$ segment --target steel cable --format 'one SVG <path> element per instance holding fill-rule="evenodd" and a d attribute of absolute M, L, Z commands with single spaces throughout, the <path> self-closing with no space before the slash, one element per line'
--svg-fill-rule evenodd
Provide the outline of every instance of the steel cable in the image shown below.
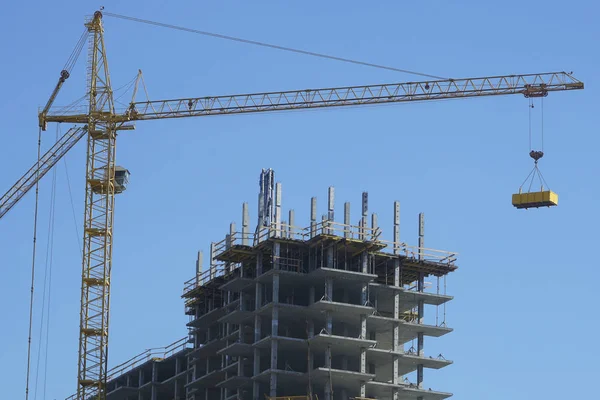
<path fill-rule="evenodd" d="M 29 388 L 31 364 L 31 346 L 32 338 L 33 316 L 34 294 L 35 272 L 36 251 L 38 210 L 39 200 L 39 171 L 41 156 L 41 136 L 42 129 L 39 127 L 38 140 L 38 149 L 36 180 L 34 217 L 33 236 L 32 256 L 31 279 L 30 295 L 29 316 L 28 339 L 27 357 L 26 378 L 26 384 L 25 399 L 29 400 Z"/>
<path fill-rule="evenodd" d="M 309 51 L 283 46 L 276 45 L 258 41 L 251 40 L 225 35 L 164 23 L 138 18 L 113 13 L 107 12 L 102 13 L 107 16 L 137 22 L 157 26 L 208 36 L 237 42 L 265 47 L 274 49 L 328 59 L 349 63 L 377 68 L 387 70 L 437 79 L 448 79 L 446 78 L 424 73 L 403 69 L 377 64 L 346 58 L 340 57 Z"/>

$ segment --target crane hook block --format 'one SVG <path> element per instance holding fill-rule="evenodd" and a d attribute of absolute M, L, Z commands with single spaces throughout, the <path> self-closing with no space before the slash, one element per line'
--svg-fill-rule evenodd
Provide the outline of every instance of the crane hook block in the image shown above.
<path fill-rule="evenodd" d="M 542 158 L 544 154 L 543 151 L 536 151 L 532 150 L 529 154 L 531 158 L 532 158 L 535 160 L 536 164 L 538 160 Z"/>

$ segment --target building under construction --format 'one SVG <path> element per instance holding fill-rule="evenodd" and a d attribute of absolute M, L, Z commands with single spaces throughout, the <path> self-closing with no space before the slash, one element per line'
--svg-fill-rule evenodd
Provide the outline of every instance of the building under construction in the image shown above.
<path fill-rule="evenodd" d="M 407 399 L 442 400 L 452 395 L 424 385 L 424 369 L 441 369 L 452 363 L 440 354 L 427 354 L 424 338 L 439 337 L 453 331 L 446 324 L 446 303 L 453 298 L 446 294 L 446 275 L 456 269 L 454 253 L 428 249 L 424 245 L 424 217 L 419 215 L 418 246 L 409 246 L 399 240 L 400 219 L 399 202 L 394 203 L 393 241 L 385 241 L 375 213 L 369 215 L 367 193 L 363 193 L 359 221 L 352 224 L 349 203 L 344 203 L 342 223 L 336 218 L 333 187 L 328 189 L 327 214 L 317 217 L 317 198 L 311 198 L 309 227 L 296 226 L 293 209 L 283 221 L 281 184 L 275 184 L 273 170 L 263 170 L 260 181 L 259 211 L 257 227 L 251 229 L 247 202 L 243 206 L 241 231 L 233 223 L 224 239 L 211 245 L 210 256 L 203 262 L 202 252 L 198 254 L 195 277 L 184 285 L 185 313 L 190 316 L 187 337 L 164 349 L 150 350 L 113 369 L 108 386 L 108 400 L 223 400 L 242 399 L 255 400 L 268 398 L 336 400 L 359 399 Z"/>

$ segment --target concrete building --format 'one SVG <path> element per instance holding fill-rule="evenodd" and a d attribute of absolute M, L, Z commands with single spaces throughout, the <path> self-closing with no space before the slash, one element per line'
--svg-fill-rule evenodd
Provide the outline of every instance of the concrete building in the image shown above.
<path fill-rule="evenodd" d="M 452 363 L 439 354 L 426 354 L 425 341 L 452 332 L 446 324 L 445 304 L 453 298 L 445 293 L 447 275 L 456 269 L 454 253 L 429 249 L 424 247 L 424 216 L 419 214 L 418 246 L 410 246 L 400 241 L 400 203 L 394 202 L 393 240 L 385 242 L 375 214 L 368 215 L 368 193 L 363 193 L 359 223 L 351 224 L 350 203 L 345 202 L 342 223 L 335 219 L 334 188 L 328 188 L 327 214 L 318 219 L 316 198 L 311 199 L 310 224 L 306 227 L 295 226 L 293 210 L 289 211 L 287 222 L 282 219 L 282 192 L 280 183 L 274 184 L 272 169 L 262 173 L 257 228 L 251 233 L 247 203 L 243 204 L 242 229 L 238 232 L 233 223 L 224 239 L 213 244 L 205 268 L 200 252 L 196 265 L 197 275 L 184 285 L 185 312 L 189 315 L 189 338 L 181 341 L 173 354 L 122 369 L 109 384 L 109 400 L 221 400 L 297 396 L 304 399 L 337 400 L 353 398 L 443 400 L 452 394 L 424 387 L 425 369 L 440 369 Z M 426 279 L 436 282 L 428 287 Z"/>

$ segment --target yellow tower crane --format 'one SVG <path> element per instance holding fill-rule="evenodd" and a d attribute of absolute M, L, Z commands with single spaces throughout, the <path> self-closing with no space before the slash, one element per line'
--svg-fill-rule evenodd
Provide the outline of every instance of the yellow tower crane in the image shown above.
<path fill-rule="evenodd" d="M 106 399 L 107 359 L 115 195 L 125 190 L 129 171 L 116 165 L 116 139 L 118 131 L 133 129 L 131 122 L 149 120 L 276 111 L 379 104 L 446 99 L 519 94 L 528 97 L 544 97 L 550 92 L 583 89 L 584 85 L 569 73 L 559 72 L 442 80 L 303 90 L 137 102 L 133 99 L 125 112 L 119 113 L 115 111 L 104 38 L 101 11 L 97 11 L 85 24 L 89 47 L 87 71 L 87 96 L 89 100 L 87 111 L 80 113 L 50 108 L 68 74 L 63 74 L 47 105 L 39 115 L 40 127 L 45 130 L 48 122 L 76 123 L 0 200 L 0 218 L 40 180 L 83 136 L 87 136 L 87 154 L 83 252 L 81 286 L 81 300 L 77 392 L 76 398 L 80 400 L 95 399 L 102 400 Z"/>

